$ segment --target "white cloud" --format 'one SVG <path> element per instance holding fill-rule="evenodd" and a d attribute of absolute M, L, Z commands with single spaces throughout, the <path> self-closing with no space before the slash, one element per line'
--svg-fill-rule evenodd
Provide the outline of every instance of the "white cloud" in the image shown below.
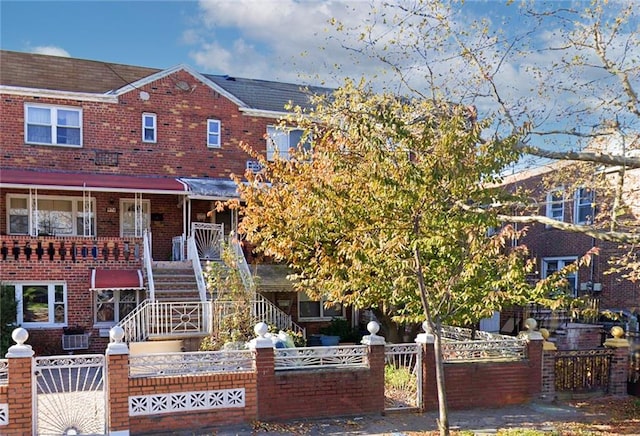
<path fill-rule="evenodd" d="M 32 53 L 46 55 L 64 57 L 71 57 L 70 53 L 64 49 L 60 47 L 52 46 L 38 46 L 34 47 L 30 50 Z"/>

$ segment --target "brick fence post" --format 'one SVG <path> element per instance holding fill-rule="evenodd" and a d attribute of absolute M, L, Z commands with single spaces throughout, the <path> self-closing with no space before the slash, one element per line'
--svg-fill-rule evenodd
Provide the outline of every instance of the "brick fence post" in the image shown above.
<path fill-rule="evenodd" d="M 527 318 L 524 323 L 527 331 L 520 334 L 527 340 L 527 352 L 530 368 L 529 387 L 528 392 L 531 399 L 538 398 L 542 392 L 544 360 L 543 359 L 543 345 L 544 339 L 541 332 L 535 330 L 537 327 L 537 321 L 532 318 Z"/>
<path fill-rule="evenodd" d="M 253 328 L 258 337 L 250 341 L 250 348 L 253 352 L 254 364 L 254 369 L 256 373 L 256 388 L 257 396 L 256 419 L 261 420 L 268 420 L 274 412 L 271 407 L 270 399 L 273 395 L 275 391 L 275 360 L 274 345 L 271 339 L 264 337 L 268 331 L 268 324 L 260 322 Z"/>
<path fill-rule="evenodd" d="M 611 362 L 608 393 L 612 395 L 627 395 L 627 383 L 629 367 L 629 344 L 628 340 L 623 338 L 624 332 L 620 327 L 616 326 L 611 329 L 612 338 L 607 339 L 604 344 L 605 347 L 613 349 L 614 353 Z"/>
<path fill-rule="evenodd" d="M 108 344 L 106 352 L 106 369 L 105 386 L 107 397 L 106 403 L 107 411 L 107 417 L 110 436 L 128 436 L 130 427 L 128 402 L 129 396 L 129 350 L 126 344 L 122 342 L 125 333 L 121 327 L 117 326 L 110 329 L 110 336 L 111 342 Z"/>
<path fill-rule="evenodd" d="M 379 323 L 372 321 L 367 324 L 367 329 L 370 334 L 363 337 L 360 343 L 368 346 L 368 353 L 369 367 L 374 385 L 370 400 L 374 402 L 374 407 L 382 414 L 385 409 L 385 377 L 384 373 L 385 365 L 385 346 L 386 342 L 384 337 L 377 335 L 380 328 Z"/>
<path fill-rule="evenodd" d="M 8 360 L 8 426 L 0 427 L 0 434 L 9 436 L 35 433 L 34 428 L 33 403 L 33 359 L 34 353 L 31 346 L 24 344 L 29 336 L 28 332 L 23 328 L 17 328 L 12 333 L 12 337 L 17 345 L 11 346 L 8 350 L 6 357 Z"/>
<path fill-rule="evenodd" d="M 557 350 L 556 345 L 548 340 L 550 333 L 547 329 L 541 328 L 540 332 L 544 340 L 542 346 L 542 373 L 540 399 L 547 401 L 553 401 L 556 399 L 555 384 L 555 366 Z"/>
<path fill-rule="evenodd" d="M 417 335 L 415 342 L 422 345 L 422 411 L 438 410 L 438 398 L 436 381 L 435 349 L 434 347 L 435 337 L 430 331 L 428 324 L 425 320 L 423 327 L 426 333 L 421 333 Z"/>

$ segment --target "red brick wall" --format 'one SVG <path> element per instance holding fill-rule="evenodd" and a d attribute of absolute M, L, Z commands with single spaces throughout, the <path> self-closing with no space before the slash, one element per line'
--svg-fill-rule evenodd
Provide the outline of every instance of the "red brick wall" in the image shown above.
<path fill-rule="evenodd" d="M 0 95 L 0 129 L 2 133 L 3 159 L 2 166 L 63 171 L 80 171 L 175 177 L 228 177 L 230 173 L 243 174 L 248 155 L 239 148 L 239 142 L 246 142 L 260 152 L 266 148 L 264 137 L 267 124 L 275 124 L 272 119 L 244 116 L 236 105 L 184 71 L 180 71 L 120 96 L 117 103 L 96 102 L 11 95 Z M 83 144 L 82 148 L 38 145 L 26 145 L 24 138 L 24 102 L 81 107 L 83 120 Z M 155 113 L 157 117 L 157 143 L 142 143 L 141 125 L 143 112 Z M 206 142 L 207 119 L 220 119 L 222 147 L 209 149 Z M 119 167 L 95 165 L 96 151 L 118 153 Z M 175 85 L 180 80 L 196 86 L 190 93 L 178 90 Z M 149 92 L 150 97 L 146 102 L 138 98 L 141 91 Z"/>
<path fill-rule="evenodd" d="M 272 354 L 272 349 L 260 350 L 257 359 L 259 395 L 258 418 L 265 421 L 304 418 L 310 419 L 323 417 L 381 413 L 384 411 L 384 346 L 374 346 L 369 356 L 369 368 L 333 369 L 269 372 L 267 368 L 273 365 L 273 359 L 261 354 Z"/>
<path fill-rule="evenodd" d="M 532 341 L 529 345 L 528 359 L 514 362 L 467 362 L 445 363 L 444 367 L 445 375 L 445 382 L 448 404 L 451 409 L 461 409 L 483 407 L 500 407 L 509 405 L 526 403 L 536 398 L 541 393 L 542 373 L 542 341 Z M 433 344 L 427 344 L 423 357 L 423 400 L 425 410 L 437 410 L 438 404 Z"/>
<path fill-rule="evenodd" d="M 202 375 L 150 378 L 129 378 L 129 396 L 135 396 L 156 394 L 240 388 L 245 388 L 245 408 L 232 408 L 185 412 L 176 412 L 146 416 L 135 416 L 130 418 L 130 430 L 132 434 L 141 433 L 147 433 L 204 428 L 219 425 L 254 421 L 257 413 L 257 400 L 256 377 L 254 372 L 246 373 L 230 373 Z"/>
<path fill-rule="evenodd" d="M 16 261 L 10 256 L 9 260 L 0 262 L 0 281 L 6 282 L 45 281 L 57 281 L 66 282 L 67 296 L 67 318 L 69 326 L 79 325 L 85 327 L 87 332 L 91 332 L 89 352 L 103 353 L 108 342 L 108 338 L 99 338 L 99 329 L 94 329 L 93 300 L 90 289 L 90 269 L 95 268 L 120 269 L 141 269 L 140 260 L 131 259 L 127 262 L 122 258 L 118 261 L 82 260 L 72 261 L 69 256 L 64 260 L 60 260 L 58 253 L 52 262 L 46 254 L 42 261 L 37 261 L 34 252 L 30 262 L 25 259 L 22 249 L 20 259 Z M 44 355 L 65 354 L 61 344 L 62 328 L 40 328 L 28 327 L 30 336 L 29 343 L 33 348 L 36 355 Z M 3 237 L 2 241 L 7 241 L 11 251 L 13 240 L 18 240 L 20 247 L 24 247 L 24 243 L 28 240 L 32 241 L 31 245 L 35 252 L 36 238 L 22 237 Z M 102 246 L 103 241 L 112 241 L 108 238 L 98 238 L 98 247 Z M 44 240 L 45 247 L 47 241 L 60 241 L 60 238 L 48 238 Z M 77 240 L 80 245 L 84 238 L 70 238 Z M 63 239 L 70 246 L 71 242 L 68 237 Z"/>

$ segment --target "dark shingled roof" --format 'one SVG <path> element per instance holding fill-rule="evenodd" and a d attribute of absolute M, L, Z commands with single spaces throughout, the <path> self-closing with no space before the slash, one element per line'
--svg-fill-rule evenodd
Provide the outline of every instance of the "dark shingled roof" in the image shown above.
<path fill-rule="evenodd" d="M 311 108 L 310 100 L 310 96 L 316 94 L 331 94 L 334 90 L 330 88 L 320 87 L 252 79 L 238 78 L 225 75 L 215 75 L 205 74 L 204 76 L 245 103 L 248 108 L 262 110 L 281 112 L 285 112 L 285 106 L 290 102 L 296 105 L 307 109 Z"/>
<path fill-rule="evenodd" d="M 105 93 L 112 91 L 161 71 L 160 69 L 118 64 L 106 62 L 0 50 L 0 84 L 8 86 L 76 92 Z M 305 108 L 310 108 L 309 96 L 316 93 L 329 94 L 334 90 L 328 88 L 318 87 L 243 78 L 235 78 L 224 75 L 216 75 L 204 74 L 203 76 L 241 101 L 250 109 L 281 112 L 285 112 L 285 105 L 289 102 Z"/>
<path fill-rule="evenodd" d="M 119 88 L 160 71 L 157 69 L 117 64 L 105 62 L 9 51 L 0 51 L 0 85 L 74 92 L 103 93 Z"/>

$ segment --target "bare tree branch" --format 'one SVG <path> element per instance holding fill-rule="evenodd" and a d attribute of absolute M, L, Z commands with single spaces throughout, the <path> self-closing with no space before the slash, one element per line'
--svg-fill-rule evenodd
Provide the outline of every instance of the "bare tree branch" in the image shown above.
<path fill-rule="evenodd" d="M 541 157 L 559 160 L 581 161 L 598 163 L 608 165 L 619 165 L 624 166 L 630 169 L 635 169 L 640 168 L 640 157 L 634 157 L 608 154 L 579 151 L 552 151 L 529 145 L 520 143 L 515 146 L 522 152 L 536 156 Z"/>

